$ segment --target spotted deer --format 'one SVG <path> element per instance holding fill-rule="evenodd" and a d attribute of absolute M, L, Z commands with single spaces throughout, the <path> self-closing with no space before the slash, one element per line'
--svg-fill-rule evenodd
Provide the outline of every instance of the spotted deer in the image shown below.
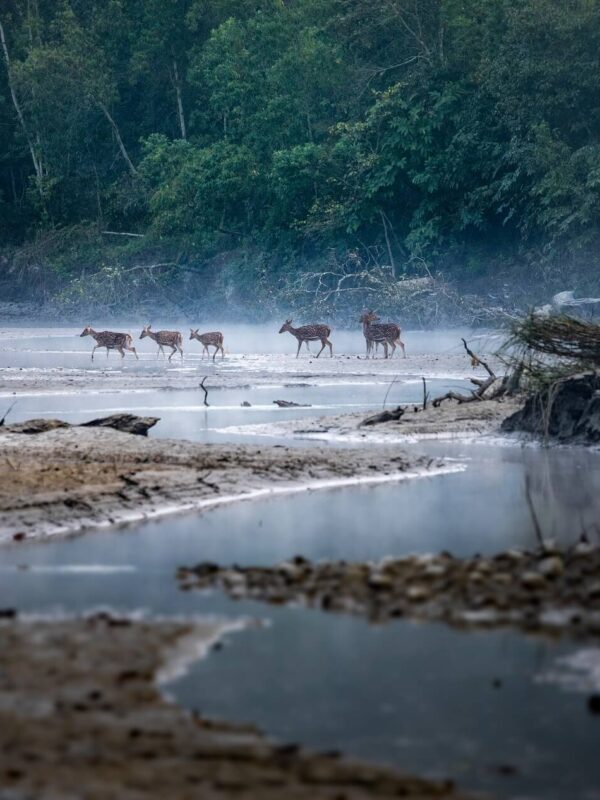
<path fill-rule="evenodd" d="M 106 331 L 98 332 L 94 331 L 91 326 L 86 326 L 79 337 L 92 336 L 96 342 L 91 355 L 91 359 L 93 362 L 95 350 L 99 348 L 105 347 L 107 352 L 107 358 L 111 349 L 115 349 L 119 351 L 122 358 L 125 356 L 125 350 L 133 352 L 137 360 L 138 357 L 131 335 L 124 333 Z"/>
<path fill-rule="evenodd" d="M 327 345 L 330 350 L 330 356 L 333 357 L 332 344 L 329 339 L 331 331 L 329 326 L 322 324 L 315 324 L 303 326 L 296 328 L 292 327 L 292 318 L 284 323 L 279 331 L 280 334 L 287 332 L 291 333 L 298 341 L 298 346 L 296 358 L 298 358 L 302 343 L 306 343 L 307 349 L 309 349 L 308 342 L 320 340 L 322 346 L 316 357 L 317 359 Z"/>
<path fill-rule="evenodd" d="M 392 349 L 391 358 L 396 350 L 396 344 L 399 344 L 402 350 L 404 359 L 406 357 L 405 346 L 400 338 L 401 330 L 399 326 L 394 323 L 378 323 L 379 317 L 373 310 L 371 310 L 362 314 L 359 321 L 363 324 L 363 333 L 366 340 L 367 358 L 372 351 L 373 345 L 383 344 L 386 359 L 388 356 L 388 344 Z"/>
<path fill-rule="evenodd" d="M 220 349 L 223 359 L 225 354 L 223 345 L 224 339 L 222 332 L 209 332 L 202 334 L 198 333 L 199 329 L 194 330 L 190 328 L 190 340 L 195 339 L 202 343 L 203 347 L 202 358 L 205 352 L 209 356 L 209 352 L 208 347 L 212 345 L 215 349 L 213 355 L 213 360 L 214 362 L 217 353 Z"/>
<path fill-rule="evenodd" d="M 164 330 L 155 332 L 151 331 L 151 326 L 149 323 L 142 331 L 139 338 L 151 337 L 158 345 L 157 358 L 161 352 L 165 356 L 164 346 L 172 348 L 171 353 L 168 358 L 169 362 L 173 356 L 178 350 L 183 361 L 183 354 L 182 343 L 183 341 L 181 333 L 177 331 L 168 331 Z"/>

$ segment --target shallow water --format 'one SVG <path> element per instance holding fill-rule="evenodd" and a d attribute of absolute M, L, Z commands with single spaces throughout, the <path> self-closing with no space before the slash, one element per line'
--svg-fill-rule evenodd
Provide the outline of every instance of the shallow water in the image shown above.
<path fill-rule="evenodd" d="M 446 550 L 465 556 L 512 547 L 536 547 L 538 530 L 567 546 L 583 533 L 600 542 L 600 455 L 579 449 L 545 449 L 429 441 L 412 447 L 414 451 L 455 458 L 466 466 L 463 472 L 374 487 L 315 492 L 232 506 L 49 543 L 23 543 L 2 549 L 0 573 L 1 604 L 25 611 L 83 611 L 100 605 L 159 614 L 246 615 L 270 620 L 270 625 L 231 635 L 227 646 L 193 667 L 168 689 L 179 702 L 216 717 L 251 722 L 284 741 L 298 741 L 317 748 L 336 749 L 426 775 L 452 777 L 466 787 L 490 789 L 499 797 L 592 799 L 600 797 L 597 745 L 600 721 L 586 711 L 586 693 L 565 690 L 561 681 L 544 679 L 562 670 L 561 659 L 576 657 L 581 648 L 571 642 L 552 642 L 507 631 L 464 633 L 439 625 L 397 622 L 375 627 L 358 618 L 228 599 L 221 593 L 180 592 L 173 576 L 177 567 L 208 559 L 219 563 L 270 564 L 300 553 L 311 558 L 377 559 L 387 555 Z M 109 358 L 108 369 L 122 375 L 208 376 L 210 409 L 201 408 L 196 389 L 37 394 L 21 395 L 9 421 L 35 416 L 61 416 L 73 422 L 122 410 L 162 417 L 152 435 L 223 441 L 237 438 L 222 428 L 379 406 L 397 370 L 402 375 L 391 388 L 388 404 L 421 399 L 420 373 L 411 374 L 411 361 L 368 362 L 355 358 L 362 345 L 361 332 L 340 334 L 334 341 L 351 356 L 332 360 L 294 359 L 292 338 L 239 326 L 225 342 L 243 341 L 248 351 L 212 365 L 188 354 L 183 366 L 158 364 L 145 340 L 141 360 Z M 15 332 L 0 332 L 0 367 L 10 367 L 4 376 L 31 370 L 42 391 L 49 376 L 90 369 L 88 341 L 74 338 L 75 330 Z M 406 336 L 413 349 L 439 354 L 439 378 L 430 380 L 431 393 L 463 385 L 454 372 L 443 375 L 457 332 Z M 313 403 L 313 408 L 281 410 L 271 406 L 273 398 Z M 93 371 L 106 371 L 106 356 L 101 356 Z M 281 438 L 282 443 L 308 445 L 309 440 Z M 241 409 L 243 399 L 254 407 Z"/>
<path fill-rule="evenodd" d="M 421 402 L 423 390 L 421 376 L 425 365 L 431 396 L 468 386 L 461 372 L 447 370 L 447 353 L 460 353 L 458 334 L 467 332 L 407 332 L 414 359 L 366 360 L 361 357 L 365 343 L 360 330 L 337 333 L 339 348 L 334 359 L 316 357 L 316 349 L 296 360 L 294 341 L 290 336 L 277 336 L 277 326 L 214 326 L 227 331 L 232 347 L 245 344 L 244 351 L 228 352 L 226 359 L 204 360 L 197 342 L 184 341 L 185 359 L 157 360 L 155 343 L 147 339 L 134 342 L 141 360 L 128 354 L 124 360 L 112 351 L 108 357 L 98 350 L 93 363 L 90 358 L 93 340 L 79 337 L 79 329 L 0 328 L 0 363 L 6 407 L 16 399 L 7 421 L 16 422 L 34 417 L 59 417 L 73 423 L 121 411 L 161 417 L 150 436 L 162 438 L 185 438 L 198 441 L 259 441 L 257 434 L 250 438 L 222 429 L 370 409 L 376 405 Z M 281 399 L 311 406 L 307 408 L 280 409 L 272 401 Z M 203 405 L 204 395 L 197 385 L 205 375 L 209 407 Z M 468 361 L 460 356 L 459 367 L 469 374 Z M 20 388 L 26 380 L 28 389 Z"/>
<path fill-rule="evenodd" d="M 221 593 L 180 592 L 173 577 L 177 566 L 209 560 L 225 564 L 275 563 L 298 552 L 310 558 L 376 559 L 383 556 L 448 549 L 457 555 L 536 545 L 535 530 L 523 499 L 527 475 L 545 474 L 550 482 L 529 488 L 542 528 L 569 545 L 580 533 L 566 504 L 569 483 L 583 485 L 587 474 L 598 480 L 597 462 L 590 452 L 456 445 L 456 453 L 471 460 L 463 473 L 366 488 L 317 492 L 225 507 L 199 515 L 186 515 L 47 544 L 20 544 L 4 549 L 1 579 L 3 603 L 25 610 L 81 610 L 100 605 L 165 614 L 247 615 L 270 619 L 270 626 L 233 635 L 225 649 L 213 654 L 168 688 L 179 702 L 213 716 L 253 722 L 280 739 L 353 754 L 430 775 L 454 777 L 467 787 L 487 788 L 504 797 L 591 798 L 600 781 L 596 752 L 599 721 L 586 711 L 586 696 L 540 679 L 556 670 L 560 659 L 577 653 L 577 645 L 529 638 L 511 631 L 463 633 L 439 625 L 398 622 L 374 627 L 359 619 L 294 608 L 276 608 L 249 601 L 233 602 Z M 600 492 L 591 483 L 589 512 L 598 518 Z"/>
<path fill-rule="evenodd" d="M 237 441 L 248 444 L 262 440 L 261 436 L 249 434 L 238 435 L 225 429 L 235 427 L 367 410 L 381 404 L 389 383 L 373 384 L 349 381 L 332 385 L 314 384 L 310 386 L 299 386 L 289 383 L 285 386 L 257 385 L 236 389 L 209 387 L 209 408 L 202 406 L 202 393 L 197 390 L 155 390 L 138 393 L 122 392 L 106 392 L 94 394 L 61 394 L 20 396 L 7 421 L 16 422 L 37 417 L 51 418 L 56 417 L 75 424 L 97 417 L 123 412 L 159 417 L 160 421 L 150 432 L 151 438 L 183 438 L 194 441 L 216 442 Z M 422 401 L 421 380 L 396 382 L 388 398 L 388 405 Z M 456 380 L 446 381 L 430 381 L 431 392 L 444 393 L 451 384 L 454 388 L 462 382 Z M 311 403 L 309 408 L 279 408 L 273 402 L 276 398 L 299 403 Z M 293 443 L 307 446 L 307 442 L 297 442 L 282 435 L 269 438 L 269 443 Z M 240 406 L 244 401 L 252 403 L 250 408 Z"/>

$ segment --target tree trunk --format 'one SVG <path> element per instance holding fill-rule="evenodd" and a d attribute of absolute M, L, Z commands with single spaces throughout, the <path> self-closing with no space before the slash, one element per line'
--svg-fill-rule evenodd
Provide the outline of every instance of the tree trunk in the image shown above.
<path fill-rule="evenodd" d="M 138 176 L 138 172 L 128 155 L 127 151 L 123 142 L 117 125 L 110 113 L 106 105 L 102 101 L 97 101 L 99 106 L 112 127 L 117 142 L 122 155 L 127 164 L 131 174 L 134 176 Z"/>
<path fill-rule="evenodd" d="M 187 138 L 186 126 L 182 98 L 181 86 L 176 59 L 173 59 L 173 75 L 172 80 L 176 93 L 178 116 L 182 139 L 186 140 Z"/>
<path fill-rule="evenodd" d="M 384 212 L 380 209 L 380 214 L 384 230 L 389 259 L 393 277 L 396 278 L 396 269 L 392 251 L 387 228 L 385 216 Z"/>
<path fill-rule="evenodd" d="M 43 168 L 40 156 L 36 152 L 34 145 L 17 97 L 13 79 L 10 58 L 2 22 L 0 22 L 0 42 L 2 46 L 7 72 L 8 85 L 15 110 L 20 124 L 27 141 L 35 172 L 38 191 L 43 201 Z"/>

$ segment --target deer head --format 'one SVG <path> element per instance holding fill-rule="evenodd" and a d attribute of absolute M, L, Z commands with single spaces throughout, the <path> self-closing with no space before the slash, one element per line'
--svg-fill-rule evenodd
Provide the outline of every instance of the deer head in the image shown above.
<path fill-rule="evenodd" d="M 94 331 L 90 325 L 89 325 L 84 328 L 84 329 L 80 335 L 80 337 L 88 336 L 89 335 L 93 335 Z"/>
<path fill-rule="evenodd" d="M 380 318 L 374 310 L 364 311 L 359 320 L 362 323 L 370 324 L 371 323 L 380 320 Z"/>
<path fill-rule="evenodd" d="M 190 328 L 190 335 L 189 339 L 191 340 L 198 337 L 198 333 L 199 329 L 194 330 Z"/>
<path fill-rule="evenodd" d="M 291 328 L 292 318 L 288 319 L 290 320 L 286 320 L 279 331 L 280 334 L 290 330 L 291 333 Z"/>
<path fill-rule="evenodd" d="M 150 323 L 143 328 L 139 338 L 142 339 L 151 335 L 150 331 L 151 327 Z"/>

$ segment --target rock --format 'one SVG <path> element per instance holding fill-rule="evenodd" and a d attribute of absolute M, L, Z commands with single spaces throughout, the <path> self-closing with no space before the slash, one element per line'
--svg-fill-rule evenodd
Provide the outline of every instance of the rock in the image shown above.
<path fill-rule="evenodd" d="M 302 404 L 291 401 L 281 400 L 275 400 L 272 402 L 281 408 L 307 407 L 311 407 L 311 404 Z"/>
<path fill-rule="evenodd" d="M 591 599 L 596 599 L 600 598 L 600 581 L 595 581 L 588 587 L 587 592 L 587 596 Z"/>
<path fill-rule="evenodd" d="M 419 585 L 408 587 L 406 592 L 406 596 L 410 601 L 415 602 L 422 602 L 426 600 L 430 597 L 430 592 L 425 586 Z"/>
<path fill-rule="evenodd" d="M 36 434 L 45 432 L 60 428 L 65 428 L 70 427 L 69 423 L 56 419 L 33 419 L 5 426 L 4 430 L 11 433 L 28 434 Z"/>
<path fill-rule="evenodd" d="M 250 402 L 246 401 L 243 401 L 241 404 L 242 407 L 252 407 Z"/>
<path fill-rule="evenodd" d="M 545 588 L 547 584 L 546 579 L 538 572 L 528 571 L 530 572 L 524 572 L 521 576 L 521 583 L 526 589 L 533 590 Z"/>
<path fill-rule="evenodd" d="M 588 710 L 593 714 L 600 714 L 600 694 L 594 692 L 588 699 L 588 704 L 587 702 Z"/>
<path fill-rule="evenodd" d="M 596 372 L 586 372 L 557 381 L 550 388 L 531 396 L 526 402 L 524 407 L 503 421 L 501 429 L 506 432 L 516 432 L 521 431 L 533 434 L 552 437 L 564 442 L 591 444 L 600 442 L 600 374 Z"/>
<path fill-rule="evenodd" d="M 81 427 L 109 427 L 124 432 L 133 434 L 146 436 L 149 429 L 153 427 L 160 419 L 155 417 L 141 417 L 131 414 L 115 414 L 107 417 L 99 418 L 83 423 Z"/>
<path fill-rule="evenodd" d="M 540 574 L 547 578 L 555 578 L 560 576 L 564 571 L 564 565 L 562 559 L 557 556 L 550 556 L 541 560 L 538 565 L 538 570 Z"/>
<path fill-rule="evenodd" d="M 360 426 L 370 426 L 391 421 L 399 421 L 406 411 L 402 406 L 398 406 L 394 409 L 390 410 L 385 410 L 380 413 L 367 418 L 360 423 Z"/>
<path fill-rule="evenodd" d="M 392 579 L 388 575 L 380 573 L 372 573 L 369 577 L 367 582 L 369 587 L 376 590 L 384 590 L 392 587 L 393 583 Z"/>

